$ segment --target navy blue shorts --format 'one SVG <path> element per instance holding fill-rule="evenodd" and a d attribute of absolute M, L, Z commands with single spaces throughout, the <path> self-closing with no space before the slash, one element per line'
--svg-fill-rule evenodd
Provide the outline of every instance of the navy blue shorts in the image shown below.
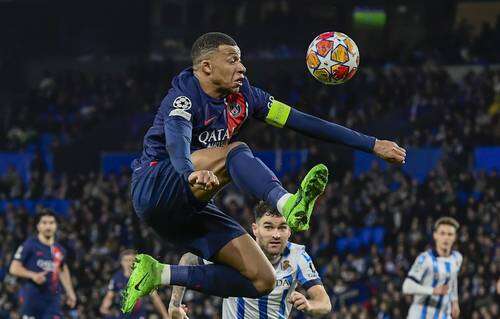
<path fill-rule="evenodd" d="M 63 318 L 61 310 L 61 300 L 60 295 L 54 295 L 56 296 L 42 294 L 35 290 L 26 287 L 22 287 L 20 291 L 19 299 L 20 303 L 20 312 L 21 318 L 36 319 L 59 319 Z"/>
<path fill-rule="evenodd" d="M 212 203 L 203 203 L 198 201 L 192 193 L 187 182 L 183 180 L 182 176 L 176 172 L 169 160 L 144 165 L 134 171 L 132 176 L 131 189 L 132 201 L 137 215 L 151 227 L 155 230 L 157 234 L 165 240 L 177 246 L 193 253 L 205 259 L 209 260 L 223 247 L 233 239 L 247 233 L 233 218 L 225 214 Z"/>

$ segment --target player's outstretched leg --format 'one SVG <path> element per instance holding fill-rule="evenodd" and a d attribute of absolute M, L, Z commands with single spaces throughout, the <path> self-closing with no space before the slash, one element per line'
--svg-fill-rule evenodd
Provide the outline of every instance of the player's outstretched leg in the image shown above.
<path fill-rule="evenodd" d="M 325 165 L 317 165 L 307 175 L 296 194 L 291 194 L 284 188 L 279 180 L 271 170 L 259 159 L 255 157 L 250 149 L 244 142 L 235 142 L 225 147 L 206 149 L 193 152 L 191 156 L 196 170 L 212 170 L 220 181 L 220 186 L 209 191 L 194 187 L 190 188 L 198 200 L 207 201 L 213 197 L 219 190 L 231 181 L 243 190 L 266 202 L 284 215 L 293 231 L 303 231 L 309 229 L 309 222 L 317 197 L 323 192 L 327 182 L 328 171 Z"/>
<path fill-rule="evenodd" d="M 328 179 L 328 170 L 326 166 L 322 164 L 318 164 L 310 170 L 301 183 L 297 192 L 290 197 L 285 204 L 282 213 L 291 228 L 296 231 L 306 231 L 309 227 L 309 223 L 316 199 L 324 192 Z"/>
<path fill-rule="evenodd" d="M 275 282 L 275 276 L 273 267 L 252 238 L 247 233 L 228 242 L 213 258 L 218 264 L 192 266 L 163 264 L 148 255 L 138 255 L 126 288 L 123 293 L 122 304 L 122 312 L 127 313 L 132 311 L 138 299 L 149 294 L 161 285 L 174 285 L 181 286 L 208 294 L 222 297 L 237 296 L 255 298 L 268 294 L 273 290 Z"/>
<path fill-rule="evenodd" d="M 303 231 L 309 229 L 309 221 L 317 198 L 325 189 L 328 179 L 328 170 L 325 165 L 320 164 L 313 167 L 302 182 L 296 194 L 290 194 L 284 189 L 276 176 L 260 159 L 256 158 L 246 144 L 239 142 L 239 144 L 231 148 L 227 155 L 226 166 L 232 181 L 239 187 L 260 199 L 265 201 L 284 215 L 290 227 L 293 231 Z"/>

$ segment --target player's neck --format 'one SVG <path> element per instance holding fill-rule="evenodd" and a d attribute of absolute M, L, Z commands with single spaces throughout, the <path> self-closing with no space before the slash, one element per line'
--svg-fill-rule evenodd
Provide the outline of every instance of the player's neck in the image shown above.
<path fill-rule="evenodd" d="M 275 255 L 270 255 L 266 253 L 267 254 L 265 254 L 269 261 L 273 266 L 277 264 L 281 258 L 282 255 L 281 254 Z"/>
<path fill-rule="evenodd" d="M 442 248 L 436 247 L 436 251 L 439 257 L 449 257 L 451 253 L 450 250 L 447 250 Z"/>
<path fill-rule="evenodd" d="M 224 97 L 224 94 L 219 90 L 217 86 L 212 83 L 206 76 L 196 71 L 193 72 L 194 75 L 198 80 L 200 84 L 201 89 L 205 92 L 204 93 L 211 97 L 215 99 L 220 99 Z"/>
<path fill-rule="evenodd" d="M 41 234 L 38 234 L 38 238 L 40 242 L 44 244 L 49 246 L 53 245 L 55 241 L 54 237 L 46 237 Z"/>

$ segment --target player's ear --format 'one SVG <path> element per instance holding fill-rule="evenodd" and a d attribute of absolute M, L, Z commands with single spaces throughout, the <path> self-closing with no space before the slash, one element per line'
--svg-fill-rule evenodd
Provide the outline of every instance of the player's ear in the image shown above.
<path fill-rule="evenodd" d="M 252 223 L 252 231 L 254 236 L 257 236 L 258 231 L 258 227 L 256 223 Z"/>
<path fill-rule="evenodd" d="M 213 67 L 211 61 L 207 59 L 208 60 L 202 60 L 200 63 L 200 67 L 203 73 L 210 75 L 212 72 Z"/>

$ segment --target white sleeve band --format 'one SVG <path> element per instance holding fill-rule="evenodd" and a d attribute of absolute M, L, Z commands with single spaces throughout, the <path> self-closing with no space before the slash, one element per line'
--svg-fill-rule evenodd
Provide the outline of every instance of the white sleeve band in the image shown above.
<path fill-rule="evenodd" d="M 434 288 L 421 285 L 412 280 L 413 279 L 406 278 L 403 284 L 403 293 L 405 294 L 409 294 L 414 295 L 412 294 L 425 295 L 432 295 L 433 293 L 433 289 Z"/>

